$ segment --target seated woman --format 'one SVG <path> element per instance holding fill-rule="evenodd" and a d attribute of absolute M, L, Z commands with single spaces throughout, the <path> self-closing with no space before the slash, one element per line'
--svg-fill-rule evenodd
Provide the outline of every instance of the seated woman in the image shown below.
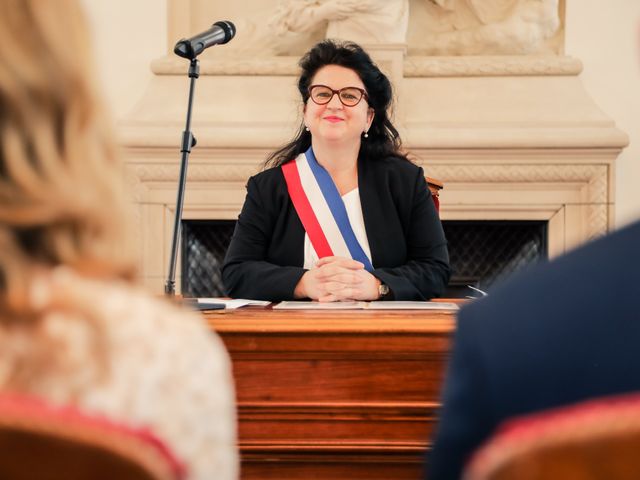
<path fill-rule="evenodd" d="M 312 48 L 301 60 L 302 73 L 297 84 L 302 97 L 304 122 L 295 139 L 271 155 L 264 164 L 270 168 L 249 179 L 246 198 L 223 267 L 223 281 L 231 297 L 273 300 L 308 299 L 327 301 L 391 299 L 398 300 L 427 300 L 442 293 L 450 275 L 447 246 L 442 227 L 421 168 L 410 162 L 402 152 L 398 133 L 386 115 L 393 97 L 390 82 L 361 47 L 353 43 L 341 43 L 325 40 Z"/>
<path fill-rule="evenodd" d="M 130 427 L 147 429 L 163 440 L 186 467 L 189 479 L 237 479 L 238 461 L 235 443 L 235 406 L 229 358 L 220 339 L 208 331 L 201 319 L 143 293 L 133 282 L 136 264 L 126 224 L 128 202 L 123 194 L 122 168 L 110 133 L 94 95 L 88 45 L 89 35 L 77 0 L 1 0 L 0 5 L 0 217 L 0 394 L 10 393 L 39 398 L 54 405 L 67 405 Z"/>

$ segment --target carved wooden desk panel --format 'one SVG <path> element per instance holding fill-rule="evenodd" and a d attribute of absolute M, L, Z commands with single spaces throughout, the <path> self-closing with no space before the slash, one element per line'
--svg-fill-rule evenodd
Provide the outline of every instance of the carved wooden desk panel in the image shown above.
<path fill-rule="evenodd" d="M 284 311 L 256 308 L 248 308 L 222 314 L 208 313 L 206 317 L 210 325 L 221 335 L 232 357 L 239 409 L 239 435 L 243 479 L 356 479 L 420 479 L 424 451 L 435 420 L 437 402 L 454 323 L 453 314 L 422 311 Z"/>

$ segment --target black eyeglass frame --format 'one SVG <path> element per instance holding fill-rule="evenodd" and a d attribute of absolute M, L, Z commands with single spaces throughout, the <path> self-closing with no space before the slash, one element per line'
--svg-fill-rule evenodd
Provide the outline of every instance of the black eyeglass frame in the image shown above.
<path fill-rule="evenodd" d="M 342 105 L 346 107 L 355 107 L 361 102 L 363 98 L 369 103 L 369 98 L 367 93 L 364 89 L 357 87 L 350 86 L 337 90 L 333 89 L 326 85 L 316 84 L 309 86 L 308 91 L 309 97 L 312 101 L 318 105 L 325 105 L 331 102 L 331 101 L 336 94 L 338 95 L 338 98 Z M 341 97 L 340 92 L 348 89 L 354 89 L 360 92 L 361 96 L 355 104 L 351 105 L 346 105 Z M 312 94 L 312 90 L 318 87 L 322 87 L 329 90 L 333 93 L 326 102 L 319 102 L 314 99 Z"/>

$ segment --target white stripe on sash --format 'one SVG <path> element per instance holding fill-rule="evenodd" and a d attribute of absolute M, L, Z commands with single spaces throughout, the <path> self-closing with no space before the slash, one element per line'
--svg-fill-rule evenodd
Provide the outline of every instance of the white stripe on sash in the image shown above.
<path fill-rule="evenodd" d="M 306 156 L 303 152 L 296 158 L 296 163 L 302 186 L 330 246 L 335 256 L 339 256 L 347 258 L 352 258 L 351 254 L 341 233 L 333 215 L 322 193 L 315 177 L 308 163 Z"/>

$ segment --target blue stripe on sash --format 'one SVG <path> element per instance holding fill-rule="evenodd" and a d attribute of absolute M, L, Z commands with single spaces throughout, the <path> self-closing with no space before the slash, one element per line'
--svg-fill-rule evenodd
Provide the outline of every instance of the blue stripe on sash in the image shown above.
<path fill-rule="evenodd" d="M 372 272 L 373 268 L 372 264 L 359 243 L 349 221 L 347 212 L 341 197 L 332 179 L 329 174 L 317 161 L 311 147 L 305 153 L 306 158 L 315 177 L 323 195 L 343 237 L 353 259 L 363 263 L 366 270 Z"/>

